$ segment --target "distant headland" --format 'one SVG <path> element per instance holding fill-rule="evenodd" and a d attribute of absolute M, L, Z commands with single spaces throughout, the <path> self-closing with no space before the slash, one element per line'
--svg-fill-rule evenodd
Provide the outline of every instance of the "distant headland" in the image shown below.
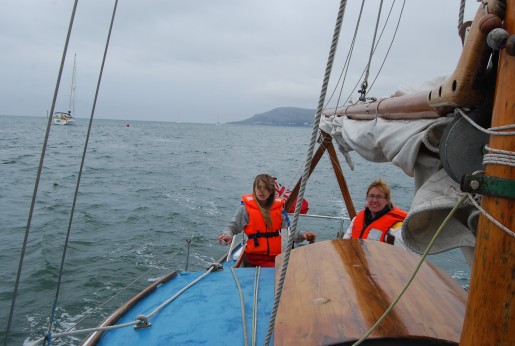
<path fill-rule="evenodd" d="M 308 109 L 292 107 L 278 107 L 267 112 L 253 115 L 253 116 L 245 120 L 239 121 L 228 122 L 228 124 L 264 125 L 279 126 L 311 126 L 313 123 L 315 115 L 315 109 Z"/>

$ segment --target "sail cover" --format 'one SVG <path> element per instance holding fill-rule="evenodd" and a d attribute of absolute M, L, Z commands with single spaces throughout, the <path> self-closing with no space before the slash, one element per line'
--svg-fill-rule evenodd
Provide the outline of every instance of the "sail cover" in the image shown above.
<path fill-rule="evenodd" d="M 354 151 L 367 160 L 374 162 L 389 162 L 401 168 L 408 176 L 413 177 L 416 191 L 410 210 L 402 228 L 402 240 L 409 249 L 421 255 L 438 228 L 459 199 L 460 186 L 450 178 L 442 167 L 439 155 L 439 141 L 446 126 L 453 120 L 452 115 L 433 119 L 389 120 L 378 117 L 371 120 L 354 120 L 345 116 L 331 115 L 322 117 L 319 128 L 330 135 L 352 169 L 353 165 L 349 152 Z M 460 247 L 469 261 L 475 242 L 475 227 L 478 215 L 472 204 L 466 203 L 460 209 L 456 215 L 445 228 L 431 250 L 430 255 Z M 332 114 L 328 109 L 324 114 Z"/>

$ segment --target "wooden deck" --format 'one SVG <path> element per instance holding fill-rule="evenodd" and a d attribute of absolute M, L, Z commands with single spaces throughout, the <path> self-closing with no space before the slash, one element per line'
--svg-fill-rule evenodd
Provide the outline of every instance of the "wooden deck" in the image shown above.
<path fill-rule="evenodd" d="M 418 263 L 419 257 L 400 248 L 374 241 L 358 240 L 332 240 L 301 247 L 292 251 L 275 324 L 274 345 L 347 345 L 361 338 L 380 317 L 400 292 Z M 426 261 L 403 297 L 385 320 L 371 335 L 365 345 L 387 344 L 408 345 L 454 344 L 459 342 L 466 307 L 467 293 L 443 271 Z M 276 285 L 278 281 L 284 254 L 276 259 Z"/>

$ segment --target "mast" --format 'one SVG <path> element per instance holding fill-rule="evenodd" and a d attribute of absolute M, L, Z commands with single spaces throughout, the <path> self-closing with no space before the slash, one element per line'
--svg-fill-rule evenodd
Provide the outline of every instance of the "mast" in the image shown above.
<path fill-rule="evenodd" d="M 515 239 L 481 214 L 478 226 L 474 258 L 471 273 L 470 289 L 460 345 L 506 345 L 513 344 L 515 336 Z M 506 14 L 504 24 L 504 28 L 510 35 L 511 44 L 500 52 L 491 126 L 495 127 L 513 124 L 515 112 L 515 50 L 513 46 L 515 39 L 515 2 L 506 0 Z M 513 232 L 515 228 L 515 200 L 505 197 L 482 195 L 482 208 L 496 220 Z M 512 190 L 515 180 L 515 168 L 507 165 L 493 165 L 487 164 L 485 168 L 485 174 L 487 178 L 492 179 L 503 178 L 508 180 Z M 492 135 L 488 147 L 515 152 L 515 136 L 498 136 Z"/>
<path fill-rule="evenodd" d="M 72 75 L 72 79 L 70 95 L 69 104 L 68 110 L 69 114 L 74 115 L 75 113 L 74 105 L 75 101 L 76 77 L 76 53 L 74 56 L 74 61 Z"/>

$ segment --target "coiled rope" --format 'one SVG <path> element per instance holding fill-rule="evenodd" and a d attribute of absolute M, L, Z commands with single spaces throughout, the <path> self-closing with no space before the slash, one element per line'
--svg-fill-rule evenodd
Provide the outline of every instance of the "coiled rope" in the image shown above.
<path fill-rule="evenodd" d="M 317 109 L 309 147 L 304 167 L 299 193 L 297 199 L 293 221 L 292 231 L 288 237 L 288 241 L 278 284 L 274 299 L 274 303 L 268 327 L 264 345 L 268 346 L 270 343 L 278 307 L 283 287 L 291 250 L 293 246 L 293 241 L 299 217 L 301 205 L 303 198 L 313 156 L 314 148 L 316 141 L 322 111 L 328 84 L 331 73 L 342 24 L 343 17 L 347 2 L 346 0 L 341 0 L 328 59 Z"/>

